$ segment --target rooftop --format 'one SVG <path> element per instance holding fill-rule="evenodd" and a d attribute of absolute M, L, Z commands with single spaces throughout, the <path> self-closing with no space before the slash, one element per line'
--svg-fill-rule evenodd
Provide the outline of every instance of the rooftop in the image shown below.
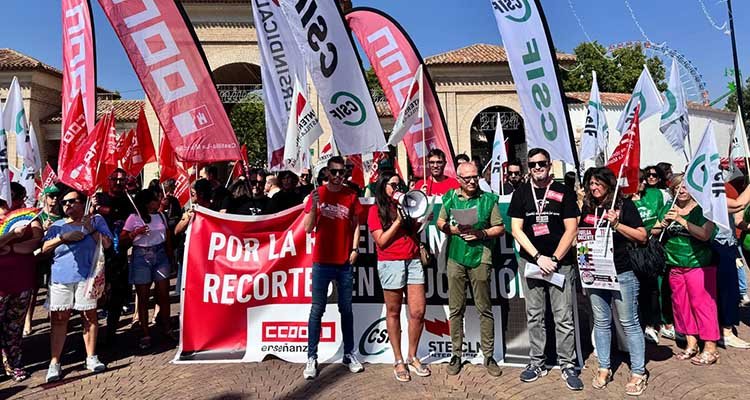
<path fill-rule="evenodd" d="M 140 110 L 145 104 L 145 100 L 99 100 L 97 103 L 97 120 L 112 108 L 114 109 L 116 122 L 137 122 Z M 40 122 L 48 124 L 62 123 L 62 118 L 61 113 L 56 113 Z"/>
<path fill-rule="evenodd" d="M 508 62 L 506 51 L 503 46 L 479 43 L 431 56 L 425 58 L 425 65 L 458 64 L 480 64 L 503 63 Z M 577 59 L 574 55 L 563 53 L 557 53 L 557 57 L 558 61 L 567 61 L 572 62 Z"/>

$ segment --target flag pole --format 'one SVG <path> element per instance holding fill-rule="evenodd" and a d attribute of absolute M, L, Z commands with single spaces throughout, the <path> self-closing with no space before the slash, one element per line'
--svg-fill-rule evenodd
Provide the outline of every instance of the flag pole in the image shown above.
<path fill-rule="evenodd" d="M 420 65 L 421 69 L 420 78 L 419 86 L 420 84 L 420 105 L 421 133 L 422 137 L 423 169 L 423 180 L 426 184 L 427 172 L 427 154 L 425 136 L 424 106 L 424 94 L 423 90 L 424 86 L 424 77 L 422 67 L 423 69 L 423 65 Z"/>

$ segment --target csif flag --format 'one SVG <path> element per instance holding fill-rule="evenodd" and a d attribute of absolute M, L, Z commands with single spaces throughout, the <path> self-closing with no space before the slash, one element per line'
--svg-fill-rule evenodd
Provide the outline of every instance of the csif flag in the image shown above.
<path fill-rule="evenodd" d="M 82 151 L 84 143 L 88 134 L 88 126 L 83 103 L 82 96 L 79 92 L 68 111 L 67 115 L 64 119 L 64 128 L 62 133 L 58 156 L 58 171 L 62 172 L 68 169 L 70 162 L 75 155 Z"/>
<path fill-rule="evenodd" d="M 684 151 L 684 143 L 689 134 L 689 123 L 687 103 L 687 97 L 680 79 L 679 67 L 677 61 L 673 59 L 668 86 L 664 96 L 666 100 L 662 109 L 660 126 L 660 130 L 675 151 L 680 152 Z"/>
<path fill-rule="evenodd" d="M 503 184 L 502 175 L 503 177 L 503 166 L 508 160 L 505 144 L 505 140 L 500 115 L 498 112 L 496 123 L 495 135 L 493 143 L 493 148 L 491 164 L 491 188 L 494 193 L 499 194 L 501 193 L 501 187 Z"/>
<path fill-rule="evenodd" d="M 386 146 L 384 137 L 370 92 L 365 81 L 364 74 L 353 42 L 347 30 L 336 0 L 278 0 L 296 41 L 302 52 L 306 64 L 319 95 L 319 100 L 329 122 L 339 148 L 343 155 L 360 154 L 384 150 Z M 289 139 L 287 131 L 287 144 Z"/>
<path fill-rule="evenodd" d="M 104 145 L 110 130 L 111 118 L 111 114 L 107 114 L 99 120 L 92 131 L 87 137 L 80 152 L 76 153 L 65 170 L 60 170 L 59 180 L 63 183 L 90 196 L 95 193 L 100 184 L 97 177 L 100 164 L 105 152 Z"/>
<path fill-rule="evenodd" d="M 609 135 L 609 130 L 604 109 L 601 102 L 597 79 L 596 71 L 592 71 L 593 78 L 591 90 L 588 102 L 588 106 L 584 131 L 581 140 L 580 158 L 582 162 L 586 160 L 594 160 L 595 167 L 603 167 L 606 155 L 606 151 Z"/>
<path fill-rule="evenodd" d="M 7 136 L 2 116 L 3 106 L 2 102 L 0 102 L 0 199 L 5 200 L 9 205 L 11 201 L 11 189 L 10 187 L 11 181 L 9 165 Z"/>
<path fill-rule="evenodd" d="M 213 81 L 203 54 L 197 44 L 191 24 L 187 23 L 179 1 L 149 1 L 98 0 L 121 42 L 155 112 L 179 159 L 184 161 L 209 162 L 240 159 L 239 145 Z"/>
<path fill-rule="evenodd" d="M 639 106 L 636 106 L 633 119 L 628 130 L 624 132 L 619 143 L 613 152 L 606 166 L 617 176 L 620 189 L 622 194 L 633 194 L 637 192 L 639 184 L 640 148 L 639 119 Z"/>
<path fill-rule="evenodd" d="M 262 87 L 268 149 L 267 162 L 270 171 L 278 171 L 283 169 L 283 158 L 287 125 L 291 108 L 292 94 L 294 87 L 294 76 L 299 77 L 303 88 L 307 88 L 307 73 L 301 53 L 282 11 L 278 1 L 252 0 L 253 19 L 255 22 L 261 63 Z"/>
<path fill-rule="evenodd" d="M 730 134 L 729 165 L 730 178 L 726 181 L 730 181 L 737 177 L 742 177 L 742 171 L 737 166 L 736 162 L 741 159 L 745 161 L 746 168 L 750 168 L 747 164 L 747 160 L 750 155 L 745 128 L 740 109 L 738 106 L 734 124 L 734 128 Z"/>
<path fill-rule="evenodd" d="M 701 140 L 693 155 L 692 159 L 686 170 L 684 184 L 689 193 L 702 208 L 703 216 L 725 230 L 730 229 L 725 188 L 725 184 L 720 166 L 720 158 L 715 139 L 713 127 L 713 122 L 709 120 L 708 124 Z"/>
<path fill-rule="evenodd" d="M 416 123 L 424 118 L 423 95 L 423 86 L 424 82 L 423 75 L 423 65 L 420 64 L 409 87 L 407 94 L 401 107 L 398 116 L 395 121 L 393 129 L 388 141 L 388 145 L 393 146 L 397 146 L 402 140 L 406 134 Z"/>
<path fill-rule="evenodd" d="M 83 97 L 86 120 L 86 126 L 94 126 L 96 114 L 96 60 L 93 21 L 89 0 L 62 0 L 62 34 L 63 38 L 62 47 L 63 66 L 62 93 L 62 120 L 67 123 L 70 110 L 79 95 Z M 61 127 L 63 133 L 69 129 L 69 125 L 65 124 Z"/>
<path fill-rule="evenodd" d="M 637 82 L 632 94 L 621 115 L 616 127 L 617 131 L 622 133 L 630 125 L 633 118 L 636 107 L 640 105 L 640 113 L 638 116 L 639 120 L 644 120 L 649 117 L 656 114 L 661 113 L 663 106 L 662 99 L 647 67 L 644 64 L 644 68 Z"/>
<path fill-rule="evenodd" d="M 33 167 L 37 172 L 41 167 L 38 152 L 38 148 L 33 147 L 29 126 L 24 106 L 20 85 L 17 77 L 14 76 L 10 87 L 3 112 L 3 124 L 7 133 L 11 133 L 15 135 L 16 154 L 24 166 L 29 167 Z"/>
<path fill-rule="evenodd" d="M 558 160 L 578 166 L 577 153 L 574 147 L 573 132 L 558 71 L 557 57 L 546 20 L 539 0 L 510 2 L 506 0 L 490 0 L 506 53 L 521 105 L 528 148 L 543 148 L 549 152 L 553 160 Z"/>
<path fill-rule="evenodd" d="M 309 165 L 309 150 L 313 143 L 322 135 L 323 131 L 318 120 L 307 99 L 306 94 L 298 79 L 295 79 L 295 84 L 292 102 L 291 114 L 288 120 L 286 136 L 286 143 L 284 149 L 284 162 L 285 168 L 299 175 L 303 169 Z"/>

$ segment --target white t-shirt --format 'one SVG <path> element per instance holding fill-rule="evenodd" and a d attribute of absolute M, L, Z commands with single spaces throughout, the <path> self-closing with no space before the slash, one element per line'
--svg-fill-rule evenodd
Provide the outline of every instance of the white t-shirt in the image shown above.
<path fill-rule="evenodd" d="M 149 247 L 161 244 L 166 241 L 166 228 L 164 220 L 160 214 L 150 214 L 151 218 L 151 222 L 147 224 L 149 228 L 149 232 L 146 234 L 138 235 L 133 241 L 133 245 L 141 247 Z M 123 228 L 126 231 L 131 232 L 145 225 L 142 219 L 136 214 L 131 214 L 127 219 Z"/>

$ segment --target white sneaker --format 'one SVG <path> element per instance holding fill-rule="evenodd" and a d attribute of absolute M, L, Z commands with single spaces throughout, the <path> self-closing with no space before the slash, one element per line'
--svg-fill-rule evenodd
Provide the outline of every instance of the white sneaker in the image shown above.
<path fill-rule="evenodd" d="M 354 353 L 346 355 L 345 353 L 344 358 L 344 363 L 348 365 L 350 372 L 355 373 L 363 372 L 364 368 L 363 366 L 356 357 Z M 348 359 L 348 364 L 347 362 Z"/>
<path fill-rule="evenodd" d="M 644 331 L 644 335 L 646 340 L 650 342 L 655 344 L 659 344 L 659 335 L 653 327 L 647 326 Z"/>
<path fill-rule="evenodd" d="M 88 356 L 86 359 L 86 369 L 87 369 L 95 373 L 103 372 L 106 368 L 105 364 L 104 364 L 100 361 L 96 355 L 91 355 L 93 356 Z"/>
<path fill-rule="evenodd" d="M 49 367 L 47 372 L 45 381 L 48 383 L 58 381 L 61 379 L 61 365 L 58 363 L 50 363 Z"/>
<path fill-rule="evenodd" d="M 743 307 L 748 307 L 746 306 L 750 305 L 750 295 L 748 294 L 744 294 L 746 295 L 743 295 L 740 302 L 740 306 Z"/>
<path fill-rule="evenodd" d="M 310 357 L 307 362 L 305 368 L 303 372 L 303 376 L 306 380 L 310 380 L 315 378 L 316 377 L 318 372 L 317 369 L 317 359 Z"/>
<path fill-rule="evenodd" d="M 669 329 L 663 326 L 662 326 L 659 332 L 662 338 L 663 337 L 668 339 L 675 340 L 676 338 L 676 333 L 674 329 L 674 328 Z"/>

